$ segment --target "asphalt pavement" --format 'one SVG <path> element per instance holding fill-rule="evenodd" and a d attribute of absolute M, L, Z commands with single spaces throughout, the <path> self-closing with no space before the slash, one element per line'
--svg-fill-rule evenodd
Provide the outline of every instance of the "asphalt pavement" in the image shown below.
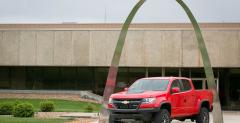
<path fill-rule="evenodd" d="M 223 114 L 224 123 L 240 123 L 240 112 L 236 111 L 224 111 Z M 172 123 L 194 123 L 189 120 L 187 120 L 184 122 L 173 120 Z M 213 123 L 212 115 L 210 113 L 210 123 Z"/>
<path fill-rule="evenodd" d="M 240 123 L 240 111 L 224 111 L 223 113 L 224 123 Z M 187 120 L 183 122 L 175 120 L 174 120 L 170 123 L 194 123 L 189 120 Z M 126 123 L 139 123 L 141 122 L 132 121 L 134 122 L 130 121 L 126 121 Z M 212 115 L 210 113 L 210 123 L 213 123 Z M 95 122 L 93 123 L 97 123 L 99 122 Z"/>

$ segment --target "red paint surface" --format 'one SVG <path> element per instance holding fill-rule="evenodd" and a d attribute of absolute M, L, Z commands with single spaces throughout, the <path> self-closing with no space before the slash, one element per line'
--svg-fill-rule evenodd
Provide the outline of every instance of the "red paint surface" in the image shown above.
<path fill-rule="evenodd" d="M 138 107 L 141 109 L 142 108 L 156 108 L 160 107 L 162 103 L 169 103 L 171 106 L 171 117 L 173 118 L 178 117 L 182 117 L 191 116 L 197 114 L 198 114 L 199 109 L 202 101 L 208 101 L 210 104 L 210 109 L 212 109 L 213 97 L 212 91 L 208 90 L 195 90 L 193 86 L 192 81 L 188 79 L 192 88 L 191 90 L 177 93 L 171 95 L 170 88 L 173 81 L 173 80 L 180 79 L 186 79 L 188 78 L 176 77 L 169 77 L 168 79 L 170 80 L 166 91 L 148 91 L 141 93 L 133 94 L 129 94 L 125 91 L 113 94 L 111 96 L 112 99 L 130 99 L 149 98 L 156 98 L 156 101 L 152 103 L 146 104 L 142 104 Z M 114 104 L 109 104 L 108 107 L 112 109 L 115 109 Z M 154 78 L 157 79 L 166 79 L 166 77 L 160 77 L 158 78 Z"/>
<path fill-rule="evenodd" d="M 108 108 L 114 108 L 114 105 L 112 104 L 108 104 Z"/>

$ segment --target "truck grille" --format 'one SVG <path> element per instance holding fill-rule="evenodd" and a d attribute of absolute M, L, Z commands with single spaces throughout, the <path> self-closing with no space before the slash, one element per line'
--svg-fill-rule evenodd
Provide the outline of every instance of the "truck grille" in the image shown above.
<path fill-rule="evenodd" d="M 113 102 L 114 106 L 118 109 L 137 109 L 141 103 L 142 99 L 114 99 Z"/>

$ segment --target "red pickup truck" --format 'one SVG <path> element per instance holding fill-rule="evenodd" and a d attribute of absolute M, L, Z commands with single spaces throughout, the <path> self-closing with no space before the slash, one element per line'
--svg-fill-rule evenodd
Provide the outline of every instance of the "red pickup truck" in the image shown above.
<path fill-rule="evenodd" d="M 125 119 L 129 119 L 140 120 L 146 123 L 170 123 L 174 119 L 182 121 L 186 119 L 191 119 L 191 121 L 198 123 L 209 123 L 209 112 L 211 112 L 213 108 L 213 93 L 209 90 L 204 89 L 200 90 L 195 90 L 191 79 L 182 77 L 153 77 L 151 78 L 143 78 L 136 81 L 128 88 L 125 88 L 123 92 L 116 93 L 111 95 L 109 101 L 108 105 L 108 109 L 110 113 L 109 119 L 109 123 L 118 123 Z"/>

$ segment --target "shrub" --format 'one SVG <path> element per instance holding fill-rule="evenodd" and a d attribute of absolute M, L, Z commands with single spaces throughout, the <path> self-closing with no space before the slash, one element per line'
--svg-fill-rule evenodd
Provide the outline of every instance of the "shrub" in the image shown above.
<path fill-rule="evenodd" d="M 1 104 L 0 105 L 0 115 L 11 115 L 13 111 L 14 107 L 12 103 L 3 103 Z"/>
<path fill-rule="evenodd" d="M 42 101 L 44 102 L 40 102 L 40 110 L 43 112 L 49 112 L 54 111 L 55 105 L 54 107 L 54 102 L 50 101 Z"/>
<path fill-rule="evenodd" d="M 14 107 L 13 114 L 14 117 L 33 117 L 34 115 L 34 109 L 32 104 L 28 103 L 21 103 L 19 104 Z"/>
<path fill-rule="evenodd" d="M 20 105 L 20 101 L 15 101 L 13 104 L 14 107 L 18 105 L 19 103 Z"/>
<path fill-rule="evenodd" d="M 85 109 L 86 112 L 93 112 L 94 109 L 92 105 L 88 104 L 86 108 Z"/>

